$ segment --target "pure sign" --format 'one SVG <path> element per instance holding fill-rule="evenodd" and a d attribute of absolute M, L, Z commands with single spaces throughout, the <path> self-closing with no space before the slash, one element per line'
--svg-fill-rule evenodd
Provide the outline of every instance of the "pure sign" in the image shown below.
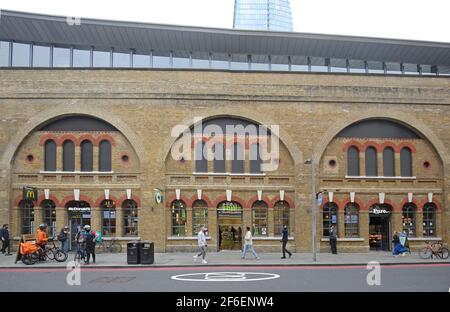
<path fill-rule="evenodd" d="M 23 187 L 23 199 L 26 200 L 36 201 L 38 197 L 38 192 L 37 188 L 31 187 Z"/>

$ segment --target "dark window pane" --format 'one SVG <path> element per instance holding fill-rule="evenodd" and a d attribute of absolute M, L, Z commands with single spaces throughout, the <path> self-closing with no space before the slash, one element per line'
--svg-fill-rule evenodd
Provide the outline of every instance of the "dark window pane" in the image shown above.
<path fill-rule="evenodd" d="M 225 173 L 226 171 L 225 149 L 223 144 L 219 143 L 217 143 L 213 146 L 214 156 L 214 172 L 217 173 Z"/>
<path fill-rule="evenodd" d="M 344 216 L 345 236 L 348 237 L 359 237 L 359 207 L 357 204 L 353 203 L 349 203 L 345 206 L 344 211 Z"/>
<path fill-rule="evenodd" d="M 124 236 L 138 236 L 138 208 L 137 204 L 134 200 L 128 199 L 123 202 L 122 206 L 123 212 L 123 220 L 124 232 Z"/>
<path fill-rule="evenodd" d="M 416 236 L 416 211 L 417 209 L 414 203 L 408 203 L 406 204 L 405 204 L 402 210 L 402 219 L 403 231 L 405 231 L 408 235 L 409 236 Z"/>
<path fill-rule="evenodd" d="M 12 67 L 13 66 L 22 67 L 26 67 L 30 66 L 30 44 L 14 43 L 13 44 Z"/>
<path fill-rule="evenodd" d="M 57 159 L 56 152 L 57 154 L 56 148 L 56 144 L 53 140 L 49 140 L 45 142 L 44 161 L 45 162 L 44 169 L 46 171 L 56 171 L 56 157 Z"/>
<path fill-rule="evenodd" d="M 28 200 L 23 200 L 19 203 L 19 207 L 21 218 L 21 234 L 35 234 L 34 217 L 34 205 L 32 201 Z"/>
<path fill-rule="evenodd" d="M 208 208 L 207 203 L 203 200 L 196 200 L 193 204 L 192 210 L 193 218 L 193 235 L 197 234 L 200 230 L 202 226 L 204 226 L 208 227 Z"/>
<path fill-rule="evenodd" d="M 259 144 L 252 144 L 250 148 L 250 173 L 262 173 L 261 168 L 261 163 L 262 163 L 260 155 L 260 148 Z"/>
<path fill-rule="evenodd" d="M 72 141 L 68 140 L 63 143 L 63 171 L 75 171 L 75 151 L 74 144 Z"/>
<path fill-rule="evenodd" d="M 72 116 L 68 117 L 65 117 L 52 122 L 52 123 L 44 125 L 43 127 L 39 128 L 39 131 L 118 131 L 115 127 L 108 123 L 102 120 L 93 117 L 81 116 Z"/>
<path fill-rule="evenodd" d="M 235 143 L 233 146 L 233 157 L 231 165 L 232 166 L 231 171 L 233 173 L 244 173 L 244 151 L 242 145 L 242 144 Z"/>
<path fill-rule="evenodd" d="M 375 149 L 376 148 L 370 147 L 366 149 L 365 156 L 366 176 L 377 176 L 377 153 Z"/>
<path fill-rule="evenodd" d="M 252 217 L 253 235 L 256 236 L 268 236 L 268 205 L 263 201 L 257 201 L 253 204 L 252 209 Z"/>
<path fill-rule="evenodd" d="M 102 140 L 99 146 L 99 171 L 112 171 L 111 156 L 111 145 L 109 141 L 104 140 L 103 142 Z"/>
<path fill-rule="evenodd" d="M 411 177 L 412 175 L 412 158 L 411 151 L 410 149 L 405 147 L 401 151 L 400 157 L 401 169 L 401 176 L 406 177 Z"/>
<path fill-rule="evenodd" d="M 50 47 L 44 46 L 35 46 L 37 45 L 33 46 L 33 67 L 49 67 L 50 65 Z"/>
<path fill-rule="evenodd" d="M 91 142 L 86 140 L 81 143 L 81 171 L 93 171 L 93 146 Z"/>
<path fill-rule="evenodd" d="M 172 218 L 172 235 L 177 236 L 185 236 L 186 234 L 186 206 L 184 202 L 180 200 L 175 200 L 177 201 L 172 202 L 171 206 Z"/>
<path fill-rule="evenodd" d="M 283 227 L 286 225 L 289 233 L 290 231 L 290 208 L 289 204 L 285 201 L 278 201 L 274 206 L 274 235 L 277 236 L 282 234 Z"/>
<path fill-rule="evenodd" d="M 115 235 L 116 231 L 116 209 L 115 202 L 112 200 L 104 200 L 100 205 L 100 207 L 102 211 L 102 235 L 105 236 L 111 236 Z"/>
<path fill-rule="evenodd" d="M 205 143 L 203 142 L 199 142 L 196 144 L 195 153 L 195 171 L 201 173 L 203 173 L 208 172 L 208 164 L 203 152 L 205 148 Z"/>
<path fill-rule="evenodd" d="M 56 222 L 56 207 L 55 203 L 51 200 L 45 200 L 41 203 L 43 218 L 43 223 L 48 225 L 47 232 L 48 236 L 50 237 L 54 237 L 57 235 Z"/>
<path fill-rule="evenodd" d="M 415 132 L 404 126 L 398 123 L 392 121 L 380 119 L 372 119 L 370 120 L 366 120 L 354 123 L 343 130 L 336 137 L 357 138 L 395 138 L 399 139 L 406 138 L 421 138 Z"/>
<path fill-rule="evenodd" d="M 353 146 L 349 148 L 348 153 L 347 161 L 348 171 L 348 176 L 360 176 L 359 159 L 359 151 L 355 146 L 354 148 Z"/>
<path fill-rule="evenodd" d="M 436 232 L 436 205 L 433 203 L 427 203 L 423 208 L 423 236 L 426 237 L 433 237 L 437 235 Z"/>
<path fill-rule="evenodd" d="M 325 204 L 323 210 L 323 237 L 329 237 L 330 231 L 331 226 L 334 225 L 337 229 L 338 225 L 338 209 L 337 205 L 333 202 L 328 202 L 330 203 Z"/>
<path fill-rule="evenodd" d="M 395 157 L 394 150 L 391 148 L 385 148 L 383 152 L 383 176 L 390 177 L 396 176 L 395 175 Z"/>

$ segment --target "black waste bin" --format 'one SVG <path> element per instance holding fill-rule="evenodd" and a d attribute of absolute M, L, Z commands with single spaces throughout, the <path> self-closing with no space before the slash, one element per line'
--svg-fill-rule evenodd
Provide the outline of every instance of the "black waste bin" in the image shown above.
<path fill-rule="evenodd" d="M 140 264 L 140 244 L 142 244 L 138 241 L 131 241 L 127 243 L 127 263 L 130 264 Z"/>
<path fill-rule="evenodd" d="M 141 264 L 153 264 L 154 262 L 154 243 L 149 241 L 142 241 L 140 245 L 140 254 Z"/>

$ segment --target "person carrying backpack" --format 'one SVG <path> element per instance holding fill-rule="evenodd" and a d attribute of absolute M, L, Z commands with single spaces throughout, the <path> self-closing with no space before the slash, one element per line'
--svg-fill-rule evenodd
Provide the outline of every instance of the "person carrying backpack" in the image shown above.
<path fill-rule="evenodd" d="M 91 230 L 91 229 L 90 225 L 85 225 L 82 234 L 84 238 L 85 243 L 85 247 L 86 255 L 85 264 L 89 264 L 90 258 L 91 254 L 92 256 L 93 262 L 95 265 L 95 260 L 96 260 L 95 255 L 95 251 L 96 243 L 98 238 L 98 234 L 95 231 Z"/>
<path fill-rule="evenodd" d="M 68 251 L 68 239 L 69 229 L 67 225 L 61 229 L 60 233 L 57 238 L 61 243 L 61 248 L 66 254 Z"/>

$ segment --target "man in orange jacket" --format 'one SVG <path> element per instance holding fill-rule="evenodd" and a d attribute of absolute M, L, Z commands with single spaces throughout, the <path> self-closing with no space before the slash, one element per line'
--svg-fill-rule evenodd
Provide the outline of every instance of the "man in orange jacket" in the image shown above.
<path fill-rule="evenodd" d="M 41 224 L 37 232 L 36 239 L 36 244 L 42 248 L 42 250 L 45 250 L 45 245 L 47 244 L 48 240 L 48 236 L 46 232 L 47 228 L 47 225 L 45 224 Z"/>

